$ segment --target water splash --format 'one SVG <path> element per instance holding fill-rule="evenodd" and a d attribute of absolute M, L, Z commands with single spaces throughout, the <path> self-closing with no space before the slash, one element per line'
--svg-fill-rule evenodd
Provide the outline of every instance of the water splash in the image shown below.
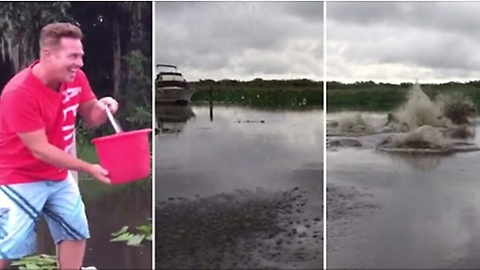
<path fill-rule="evenodd" d="M 393 114 L 389 114 L 387 125 L 395 131 L 403 133 L 394 134 L 381 143 L 383 147 L 402 149 L 422 149 L 445 150 L 451 150 L 456 147 L 456 142 L 451 139 L 465 139 L 474 137 L 474 128 L 468 130 L 468 118 L 475 110 L 472 102 L 463 95 L 453 94 L 452 93 L 439 95 L 433 102 L 423 91 L 417 81 L 408 94 L 408 100 L 402 107 Z"/>
<path fill-rule="evenodd" d="M 388 114 L 386 118 L 374 119 L 364 117 L 359 113 L 343 115 L 327 124 L 328 135 L 347 136 L 361 136 L 377 134 L 382 135 L 377 137 L 381 140 L 375 144 L 382 149 L 401 150 L 437 150 L 441 152 L 448 151 L 459 148 L 466 149 L 478 149 L 465 139 L 475 138 L 475 129 L 470 123 L 468 119 L 476 114 L 474 103 L 464 95 L 456 93 L 441 94 L 432 100 L 424 93 L 417 80 L 407 95 L 407 101 L 395 111 Z"/>
<path fill-rule="evenodd" d="M 338 134 L 368 134 L 374 132 L 377 126 L 369 119 L 363 117 L 361 113 L 345 113 L 337 119 L 339 120 L 331 121 L 327 122 L 327 128 L 329 133 Z"/>
<path fill-rule="evenodd" d="M 411 132 L 396 134 L 391 136 L 384 142 L 384 146 L 388 146 L 390 148 L 403 148 L 426 149 L 450 149 L 450 144 L 446 139 L 441 131 L 437 128 L 428 125 L 424 125 Z"/>
<path fill-rule="evenodd" d="M 407 102 L 394 113 L 388 115 L 387 126 L 391 127 L 394 131 L 401 132 L 411 132 L 422 126 L 426 125 L 434 127 L 448 128 L 453 126 L 451 121 L 443 115 L 442 106 L 431 101 L 429 97 L 423 92 L 417 81 L 410 90 L 407 95 Z"/>
<path fill-rule="evenodd" d="M 467 97 L 463 94 L 459 92 L 450 93 L 446 94 L 441 94 L 436 97 L 435 102 L 440 107 L 442 115 L 443 115 L 452 121 L 453 124 L 458 125 L 466 125 L 470 124 L 470 118 L 474 118 L 476 114 L 476 109 L 475 105 L 472 100 Z"/>

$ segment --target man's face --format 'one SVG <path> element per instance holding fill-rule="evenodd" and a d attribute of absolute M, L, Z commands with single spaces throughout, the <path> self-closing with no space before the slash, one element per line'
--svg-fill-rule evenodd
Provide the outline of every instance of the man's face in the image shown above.
<path fill-rule="evenodd" d="M 84 56 L 83 48 L 81 40 L 72 38 L 62 38 L 57 46 L 46 49 L 47 62 L 53 76 L 62 82 L 71 82 L 75 77 L 76 71 L 83 66 L 83 54 Z"/>

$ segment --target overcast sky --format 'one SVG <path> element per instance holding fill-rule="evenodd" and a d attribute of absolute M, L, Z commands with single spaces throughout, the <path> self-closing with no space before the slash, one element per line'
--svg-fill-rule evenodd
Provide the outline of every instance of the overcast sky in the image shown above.
<path fill-rule="evenodd" d="M 211 78 L 217 80 L 226 78 L 244 80 L 250 80 L 258 77 L 266 79 L 283 79 L 306 78 L 320 81 L 323 77 L 323 2 L 155 2 L 155 56 L 156 63 L 165 63 L 177 65 L 188 81 Z"/>
<path fill-rule="evenodd" d="M 327 2 L 327 75 L 329 80 L 333 79 L 344 81 L 369 80 L 389 82 L 414 82 L 417 77 L 420 83 L 435 82 L 480 80 L 480 2 L 331 2 Z"/>

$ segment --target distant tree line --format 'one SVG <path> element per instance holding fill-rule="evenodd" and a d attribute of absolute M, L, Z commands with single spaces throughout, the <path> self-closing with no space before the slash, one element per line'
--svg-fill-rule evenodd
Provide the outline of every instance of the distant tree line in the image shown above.
<path fill-rule="evenodd" d="M 317 88 L 321 87 L 323 90 L 323 81 L 315 81 L 307 79 L 266 80 L 257 77 L 256 79 L 248 81 L 229 79 L 218 80 L 204 79 L 188 82 L 193 86 L 200 89 L 211 86 L 216 87 L 225 87 L 227 88 L 232 87 L 261 88 L 292 87 L 313 88 Z M 327 81 L 327 90 L 336 90 L 371 89 L 373 88 L 408 89 L 413 86 L 413 82 L 389 83 L 369 81 L 360 81 L 352 83 L 344 83 L 337 81 Z M 457 82 L 433 83 L 427 83 L 427 84 L 420 82 L 422 87 L 431 87 L 439 89 L 446 88 L 464 87 L 466 86 L 480 88 L 480 80 L 474 80 L 476 81 L 463 82 Z"/>
<path fill-rule="evenodd" d="M 323 81 L 315 81 L 307 79 L 295 79 L 279 80 L 275 79 L 271 80 L 267 80 L 259 78 L 248 81 L 237 80 L 231 79 L 217 80 L 208 79 L 190 82 L 192 86 L 198 89 L 203 89 L 211 86 L 217 88 L 217 87 L 234 88 L 242 87 L 247 89 L 250 88 L 267 88 L 271 89 L 282 88 L 314 88 L 323 89 Z"/>
<path fill-rule="evenodd" d="M 328 110 L 341 110 L 345 109 L 377 111 L 390 110 L 399 106 L 406 100 L 408 91 L 413 85 L 413 83 L 400 83 L 396 84 L 390 83 L 378 83 L 371 81 L 366 81 L 351 83 L 344 83 L 333 81 L 327 83 L 327 104 Z M 440 94 L 451 93 L 455 93 L 460 94 L 473 101 L 479 112 L 480 110 L 480 81 L 476 80 L 475 81 L 461 82 L 430 83 L 424 84 L 419 82 L 422 89 L 426 95 L 433 99 Z"/>
<path fill-rule="evenodd" d="M 327 81 L 327 90 L 339 90 L 346 89 L 344 90 L 359 89 L 387 88 L 409 89 L 414 84 L 409 82 L 397 83 L 386 83 L 370 81 L 359 81 L 352 83 L 344 83 L 336 81 Z M 480 88 L 480 80 L 475 80 L 462 83 L 463 82 L 454 82 L 454 81 L 442 83 L 425 83 L 419 82 L 422 87 L 430 87 L 438 89 L 447 88 L 451 88 L 464 87 L 466 86 L 471 87 Z"/>

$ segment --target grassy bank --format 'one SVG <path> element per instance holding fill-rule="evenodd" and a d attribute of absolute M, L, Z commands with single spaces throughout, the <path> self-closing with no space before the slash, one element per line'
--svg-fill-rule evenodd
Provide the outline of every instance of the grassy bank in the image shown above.
<path fill-rule="evenodd" d="M 351 84 L 342 84 L 330 81 L 327 85 L 327 108 L 328 112 L 346 110 L 371 111 L 388 111 L 393 110 L 405 102 L 408 91 L 412 85 L 407 83 L 399 84 L 378 84 L 370 82 Z M 423 91 L 432 99 L 442 93 L 447 93 L 456 92 L 461 93 L 470 98 L 475 103 L 478 112 L 480 109 L 480 82 L 470 82 L 468 83 L 459 83 L 429 84 L 421 85 Z"/>
<path fill-rule="evenodd" d="M 316 107 L 323 107 L 323 83 L 307 80 L 265 80 L 258 79 L 251 81 L 241 81 L 229 80 L 217 81 L 209 80 L 194 82 L 190 82 L 191 86 L 197 90 L 192 98 L 192 102 L 198 104 L 207 103 L 211 100 L 216 103 L 239 105 L 262 109 L 278 109 L 282 108 L 289 109 L 298 109 L 315 106 Z"/>

